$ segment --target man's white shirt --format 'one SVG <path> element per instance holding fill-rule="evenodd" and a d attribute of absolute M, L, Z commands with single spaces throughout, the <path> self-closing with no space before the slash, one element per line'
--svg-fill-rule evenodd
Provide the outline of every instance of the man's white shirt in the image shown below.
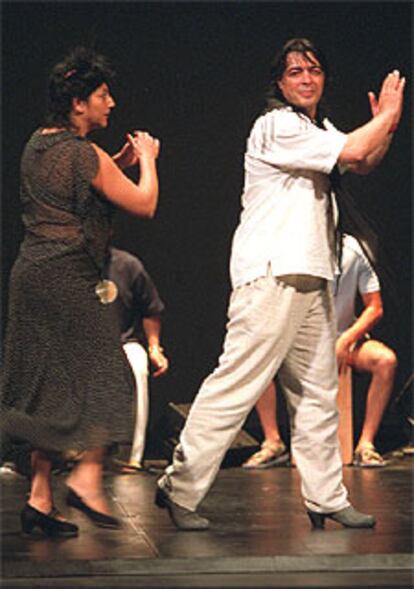
<path fill-rule="evenodd" d="M 328 175 L 334 167 L 346 141 L 346 134 L 340 132 L 327 120 L 323 121 L 326 129 L 318 128 L 308 117 L 296 113 L 289 107 L 269 111 L 257 119 L 248 138 L 245 159 L 245 183 L 242 199 L 242 211 L 239 225 L 233 239 L 230 270 L 233 289 L 266 275 L 269 265 L 274 276 L 289 274 L 305 274 L 334 280 L 335 262 L 328 221 L 330 182 Z"/>

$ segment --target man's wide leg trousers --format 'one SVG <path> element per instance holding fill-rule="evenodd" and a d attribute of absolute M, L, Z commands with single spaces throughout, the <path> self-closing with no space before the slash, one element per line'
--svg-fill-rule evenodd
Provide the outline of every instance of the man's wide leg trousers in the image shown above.
<path fill-rule="evenodd" d="M 302 490 L 306 505 L 313 510 L 323 512 L 336 511 L 348 505 L 346 490 L 342 482 L 342 467 L 337 436 L 338 415 L 336 410 L 337 372 L 335 353 L 335 320 L 331 293 L 326 281 L 309 276 L 295 275 L 276 278 L 269 275 L 234 290 L 230 299 L 226 337 L 217 368 L 204 381 L 195 399 L 175 451 L 173 461 L 158 484 L 167 489 L 173 501 L 194 511 L 209 489 L 220 467 L 223 457 L 259 397 L 279 370 L 286 389 L 287 401 L 291 410 L 293 450 L 302 481 Z"/>

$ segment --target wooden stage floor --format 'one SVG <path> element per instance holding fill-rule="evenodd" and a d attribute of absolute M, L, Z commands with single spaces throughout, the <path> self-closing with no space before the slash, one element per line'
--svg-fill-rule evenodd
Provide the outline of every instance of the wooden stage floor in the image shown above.
<path fill-rule="evenodd" d="M 123 529 L 115 531 L 96 528 L 79 512 L 64 506 L 65 474 L 54 475 L 56 505 L 81 527 L 79 538 L 54 541 L 43 538 L 27 539 L 20 535 L 19 516 L 28 488 L 28 481 L 19 475 L 4 474 L 0 477 L 2 493 L 2 588 L 63 588 L 81 587 L 107 589 L 112 587 L 161 588 L 288 588 L 413 587 L 413 525 L 413 456 L 399 456 L 383 469 L 344 468 L 344 477 L 352 502 L 358 509 L 375 514 L 379 522 L 374 530 L 349 530 L 329 521 L 325 531 L 312 531 L 301 502 L 297 469 L 282 467 L 261 471 L 246 471 L 241 468 L 223 468 L 200 511 L 211 519 L 212 529 L 202 532 L 179 532 L 173 527 L 165 510 L 158 509 L 153 501 L 157 473 L 142 472 L 126 476 L 108 471 L 105 478 L 107 492 L 113 503 L 114 511 L 124 521 Z"/>

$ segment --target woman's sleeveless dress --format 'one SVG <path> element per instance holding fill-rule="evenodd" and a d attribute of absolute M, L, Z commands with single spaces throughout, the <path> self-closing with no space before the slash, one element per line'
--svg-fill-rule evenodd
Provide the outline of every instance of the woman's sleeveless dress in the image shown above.
<path fill-rule="evenodd" d="M 4 348 L 1 427 L 4 434 L 17 441 L 29 443 L 31 447 L 52 451 L 79 450 L 130 440 L 134 421 L 133 382 L 130 368 L 121 346 L 119 329 L 112 304 L 102 304 L 94 290 L 100 278 L 109 241 L 113 206 L 93 190 L 91 182 L 98 170 L 98 159 L 95 151 L 88 141 L 67 131 L 43 135 L 37 130 L 26 145 L 21 164 L 21 192 L 25 236 L 11 273 L 9 288 L 9 314 Z"/>

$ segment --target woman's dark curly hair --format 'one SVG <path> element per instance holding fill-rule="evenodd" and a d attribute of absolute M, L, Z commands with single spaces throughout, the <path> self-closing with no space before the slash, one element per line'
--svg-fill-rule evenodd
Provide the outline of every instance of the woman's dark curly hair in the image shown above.
<path fill-rule="evenodd" d="M 301 109 L 287 101 L 279 87 L 278 83 L 281 79 L 286 68 L 288 55 L 292 52 L 302 53 L 305 57 L 310 53 L 318 60 L 325 75 L 325 81 L 329 76 L 329 70 L 327 61 L 322 51 L 311 41 L 305 38 L 295 38 L 287 41 L 276 55 L 271 63 L 270 80 L 265 96 L 266 100 L 266 104 L 265 113 L 276 108 L 281 108 L 287 106 L 291 106 L 295 111 L 302 112 Z M 317 112 L 317 120 L 320 124 L 325 115 L 325 108 L 322 99 L 318 105 Z"/>
<path fill-rule="evenodd" d="M 109 63 L 105 57 L 97 53 L 92 49 L 80 46 L 76 48 L 59 63 L 55 65 L 49 78 L 46 122 L 48 126 L 70 127 L 70 114 L 72 107 L 72 101 L 75 97 L 84 100 L 101 85 L 108 82 L 114 77 L 114 73 Z"/>

